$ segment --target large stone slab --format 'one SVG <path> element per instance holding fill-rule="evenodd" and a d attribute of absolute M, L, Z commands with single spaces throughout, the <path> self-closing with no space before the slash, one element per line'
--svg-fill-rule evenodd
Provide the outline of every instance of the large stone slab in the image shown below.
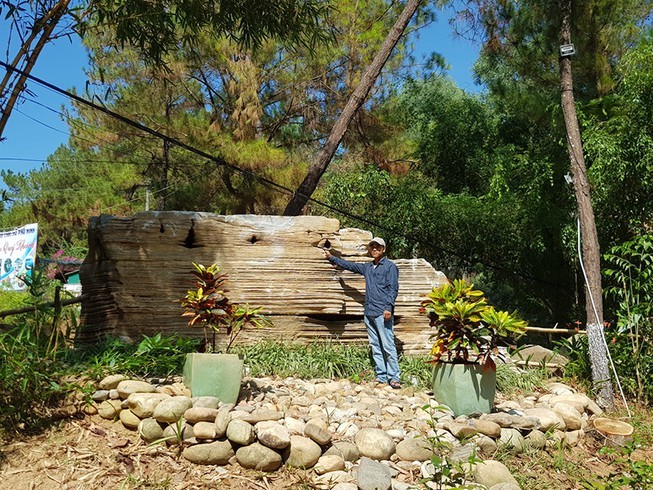
<path fill-rule="evenodd" d="M 354 261 L 368 261 L 365 245 L 372 237 L 371 232 L 355 229 L 339 229 L 339 220 L 316 216 L 287 217 L 245 215 L 221 216 L 208 213 L 164 211 L 139 213 L 127 218 L 104 215 L 91 219 L 89 227 L 89 253 L 81 269 L 82 292 L 89 298 L 81 305 L 85 335 L 107 334 L 136 341 L 144 334 L 178 334 L 202 336 L 201 329 L 188 328 L 178 303 L 190 285 L 191 262 L 207 264 L 218 262 L 229 278 L 230 297 L 235 301 L 263 307 L 273 322 L 273 327 L 243 333 L 238 340 L 243 343 L 270 339 L 306 342 L 337 336 L 344 342 L 368 342 L 363 321 L 364 278 L 334 267 L 324 259 L 322 247 L 329 245 L 333 254 Z M 395 260 L 399 270 L 400 288 L 395 311 L 397 341 L 407 353 L 427 353 L 429 346 L 427 321 L 418 311 L 421 296 L 447 279 L 423 259 Z"/>

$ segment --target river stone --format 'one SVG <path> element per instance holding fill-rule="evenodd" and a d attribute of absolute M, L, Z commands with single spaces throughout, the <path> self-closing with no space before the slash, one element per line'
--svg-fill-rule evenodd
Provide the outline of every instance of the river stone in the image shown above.
<path fill-rule="evenodd" d="M 290 443 L 290 434 L 287 428 L 275 421 L 266 421 L 256 424 L 255 429 L 258 440 L 261 444 L 273 449 L 285 449 Z"/>
<path fill-rule="evenodd" d="M 163 429 L 160 425 L 155 419 L 151 418 L 146 418 L 141 420 L 138 426 L 138 431 L 141 437 L 144 441 L 149 443 L 163 438 Z"/>
<path fill-rule="evenodd" d="M 113 374 L 115 375 L 110 375 L 106 377 L 99 382 L 98 387 L 101 390 L 110 390 L 118 388 L 119 383 L 128 379 L 125 375 L 119 374 Z"/>
<path fill-rule="evenodd" d="M 331 472 L 343 470 L 345 469 L 345 461 L 341 456 L 334 454 L 325 455 L 327 454 L 321 456 L 316 464 L 313 469 L 319 475 Z"/>
<path fill-rule="evenodd" d="M 496 438 L 500 437 L 501 433 L 501 426 L 498 424 L 489 420 L 473 419 L 470 422 L 480 434 L 482 434 L 492 438 Z"/>
<path fill-rule="evenodd" d="M 192 407 L 192 401 L 189 397 L 183 396 L 176 396 L 162 401 L 155 407 L 153 416 L 157 421 L 167 423 L 174 423 L 181 419 L 186 410 Z"/>
<path fill-rule="evenodd" d="M 520 432 L 517 429 L 505 428 L 501 430 L 501 435 L 499 440 L 501 444 L 508 446 L 514 449 L 520 453 L 524 451 L 526 446 L 524 438 Z"/>
<path fill-rule="evenodd" d="M 521 489 L 518 484 L 502 482 L 504 483 L 499 483 L 489 488 L 488 490 L 521 490 Z"/>
<path fill-rule="evenodd" d="M 384 464 L 366 457 L 362 457 L 359 464 L 357 474 L 358 490 L 390 490 L 392 486 L 391 476 L 389 468 Z"/>
<path fill-rule="evenodd" d="M 316 488 L 328 488 L 332 489 L 339 488 L 343 487 L 333 486 L 335 484 L 345 483 L 350 481 L 351 477 L 349 473 L 345 471 L 341 470 L 336 471 L 328 472 L 322 475 L 318 475 L 315 480 L 320 486 Z M 356 485 L 353 486 L 354 490 L 356 490 Z"/>
<path fill-rule="evenodd" d="M 384 430 L 373 428 L 363 428 L 355 436 L 355 443 L 362 456 L 378 460 L 389 460 L 391 455 L 395 453 L 396 446 L 392 438 Z"/>
<path fill-rule="evenodd" d="M 215 441 L 215 442 L 204 444 L 198 444 L 185 448 L 181 455 L 187 460 L 197 464 L 208 465 L 224 465 L 228 464 L 230 458 L 234 457 L 234 452 L 231 444 L 227 441 Z"/>
<path fill-rule="evenodd" d="M 489 488 L 500 483 L 510 483 L 518 486 L 518 483 L 506 466 L 498 461 L 492 460 L 486 460 L 475 465 L 473 471 L 474 477 L 476 482 Z"/>
<path fill-rule="evenodd" d="M 458 439 L 463 439 L 468 438 L 474 435 L 478 432 L 474 427 L 463 423 L 452 422 L 444 426 Z"/>
<path fill-rule="evenodd" d="M 193 407 L 186 410 L 183 416 L 186 421 L 191 424 L 195 424 L 198 422 L 209 422 L 214 423 L 218 414 L 218 408 L 198 407 L 194 405 Z"/>
<path fill-rule="evenodd" d="M 171 396 L 161 393 L 132 393 L 127 397 L 126 402 L 129 409 L 141 419 L 152 417 L 156 406 L 165 399 L 169 399 Z"/>
<path fill-rule="evenodd" d="M 119 417 L 124 427 L 131 430 L 136 430 L 140 422 L 139 417 L 134 414 L 131 410 L 121 410 Z"/>
<path fill-rule="evenodd" d="M 572 447 L 577 445 L 584 434 L 584 430 L 574 430 L 572 431 L 566 431 L 564 434 L 564 440 L 567 445 Z"/>
<path fill-rule="evenodd" d="M 564 420 L 556 413 L 552 410 L 544 408 L 535 408 L 531 409 L 526 409 L 525 412 L 526 416 L 530 417 L 534 417 L 538 419 L 540 423 L 540 429 L 545 432 L 549 431 L 551 429 L 565 430 L 566 426 Z"/>
<path fill-rule="evenodd" d="M 283 418 L 283 414 L 275 410 L 267 409 L 259 409 L 252 412 L 241 417 L 240 416 L 241 420 L 254 424 L 264 421 L 274 421 L 279 420 Z"/>
<path fill-rule="evenodd" d="M 313 422 L 310 422 L 306 424 L 304 431 L 305 436 L 310 437 L 314 441 L 322 446 L 326 445 L 331 442 L 332 436 L 328 431 L 319 426 Z"/>
<path fill-rule="evenodd" d="M 258 470 L 261 471 L 273 471 L 279 468 L 282 463 L 282 459 L 281 455 L 272 449 L 256 442 L 253 444 L 239 448 L 236 452 L 236 457 L 239 464 L 245 468 Z"/>
<path fill-rule="evenodd" d="M 581 429 L 582 425 L 582 418 L 580 413 L 573 406 L 563 403 L 558 403 L 552 406 L 552 410 L 562 418 L 567 430 L 572 431 Z"/>
<path fill-rule="evenodd" d="M 117 390 L 119 395 L 121 399 L 126 399 L 130 394 L 135 393 L 155 393 L 155 386 L 149 383 L 143 381 L 133 380 L 125 380 L 118 383 Z"/>
<path fill-rule="evenodd" d="M 331 490 L 358 490 L 358 486 L 356 484 L 348 482 L 340 482 L 331 488 Z"/>
<path fill-rule="evenodd" d="M 549 400 L 549 405 L 552 407 L 559 403 L 563 403 L 569 405 L 573 407 L 581 414 L 583 414 L 591 402 L 590 398 L 583 394 L 571 394 L 569 395 L 556 395 L 552 396 Z"/>
<path fill-rule="evenodd" d="M 220 405 L 220 401 L 217 397 L 211 396 L 201 396 L 192 398 L 193 402 L 193 408 L 201 408 L 218 409 Z"/>
<path fill-rule="evenodd" d="M 236 444 L 243 445 L 250 445 L 255 439 L 254 427 L 249 423 L 240 419 L 236 419 L 230 421 L 226 431 L 226 435 L 229 440 Z"/>
<path fill-rule="evenodd" d="M 286 462 L 289 466 L 301 468 L 311 468 L 316 464 L 322 454 L 320 446 L 309 438 L 301 436 L 291 436 L 290 446 L 284 451 Z"/>
<path fill-rule="evenodd" d="M 118 400 L 106 400 L 98 405 L 98 413 L 101 417 L 105 419 L 112 420 L 116 418 L 122 409 L 121 406 L 121 402 Z"/>
<path fill-rule="evenodd" d="M 489 455 L 493 454 L 497 449 L 497 444 L 495 440 L 485 435 L 478 433 L 472 440 L 474 443 L 484 455 Z"/>
<path fill-rule="evenodd" d="M 91 396 L 92 400 L 95 402 L 100 403 L 109 399 L 109 390 L 99 390 L 94 392 Z"/>
<path fill-rule="evenodd" d="M 551 394 L 556 395 L 565 395 L 574 394 L 575 390 L 569 386 L 563 383 L 557 382 L 553 382 L 548 384 L 546 388 Z"/>
<path fill-rule="evenodd" d="M 283 421 L 285 426 L 291 435 L 304 435 L 304 429 L 306 425 L 304 421 L 293 417 L 286 417 Z"/>
<path fill-rule="evenodd" d="M 193 433 L 195 438 L 199 440 L 209 440 L 216 439 L 215 423 L 213 422 L 200 421 L 193 425 Z"/>
<path fill-rule="evenodd" d="M 592 400 L 590 398 L 590 402 L 588 403 L 587 410 L 591 412 L 593 414 L 597 416 L 601 416 L 604 412 L 602 408 Z"/>
<path fill-rule="evenodd" d="M 405 461 L 425 461 L 430 459 L 433 455 L 433 449 L 429 443 L 424 438 L 406 438 L 397 444 L 396 449 L 396 453 L 399 458 Z"/>
<path fill-rule="evenodd" d="M 569 362 L 567 358 L 544 347 L 537 345 L 531 345 L 520 348 L 516 353 L 511 356 L 513 360 L 521 360 L 528 361 L 532 364 L 530 365 L 553 364 L 560 366 L 565 366 Z"/>
<path fill-rule="evenodd" d="M 354 462 L 360 459 L 360 453 L 356 445 L 348 441 L 337 441 L 332 444 L 332 446 L 323 454 L 328 455 L 332 454 L 341 456 L 344 460 L 350 462 Z"/>
<path fill-rule="evenodd" d="M 316 417 L 313 417 L 308 420 L 307 420 L 306 424 L 312 424 L 324 430 L 328 430 L 328 425 L 325 419 L 324 419 L 320 416 Z M 317 411 L 321 414 L 321 410 Z"/>
<path fill-rule="evenodd" d="M 216 435 L 217 438 L 223 437 L 226 433 L 227 428 L 231 420 L 230 409 L 223 407 L 218 410 L 218 413 L 215 419 Z"/>
<path fill-rule="evenodd" d="M 510 427 L 514 424 L 513 423 L 517 417 L 507 413 L 503 412 L 497 412 L 499 413 L 482 414 L 478 420 L 489 421 L 495 423 L 503 428 Z"/>
<path fill-rule="evenodd" d="M 529 434 L 525 436 L 525 442 L 530 446 L 536 449 L 542 449 L 546 447 L 547 438 L 545 433 L 541 431 L 537 430 L 532 430 Z"/>
<path fill-rule="evenodd" d="M 181 444 L 180 438 L 183 441 L 187 441 L 194 438 L 193 427 L 190 425 L 182 424 L 180 425 L 176 423 L 167 426 L 163 432 L 163 438 L 165 438 L 167 445 L 177 445 Z M 179 429 L 181 432 L 181 436 L 179 436 Z"/>

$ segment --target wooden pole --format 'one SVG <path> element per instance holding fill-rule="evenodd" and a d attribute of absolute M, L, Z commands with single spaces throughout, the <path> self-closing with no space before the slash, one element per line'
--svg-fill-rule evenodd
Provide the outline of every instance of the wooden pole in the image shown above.
<path fill-rule="evenodd" d="M 4 311 L 0 312 L 0 318 L 13 315 L 38 311 L 39 308 L 46 307 L 52 307 L 57 305 L 57 303 L 53 301 L 53 302 L 44 303 L 37 305 L 21 308 L 9 310 Z M 89 296 L 84 294 L 74 298 L 67 300 L 59 301 L 60 307 L 66 306 L 83 302 Z"/>

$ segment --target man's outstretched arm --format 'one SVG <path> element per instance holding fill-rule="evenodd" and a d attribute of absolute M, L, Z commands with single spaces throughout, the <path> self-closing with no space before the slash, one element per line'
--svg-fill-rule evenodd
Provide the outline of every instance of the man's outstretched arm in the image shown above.
<path fill-rule="evenodd" d="M 365 264 L 357 263 L 348 261 L 332 255 L 329 251 L 325 249 L 324 252 L 325 256 L 329 261 L 329 262 L 342 268 L 349 271 L 363 275 L 364 276 Z"/>

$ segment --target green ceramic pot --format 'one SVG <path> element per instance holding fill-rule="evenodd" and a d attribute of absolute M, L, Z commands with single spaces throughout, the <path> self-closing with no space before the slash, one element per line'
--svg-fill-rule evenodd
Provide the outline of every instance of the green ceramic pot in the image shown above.
<path fill-rule="evenodd" d="M 438 403 L 450 407 L 455 416 L 464 415 L 470 415 L 476 413 L 490 413 L 492 409 L 496 390 L 496 369 L 486 369 L 477 364 L 455 364 L 443 362 L 439 362 L 434 365 L 433 372 L 433 386 L 434 398 Z"/>
<path fill-rule="evenodd" d="M 243 370 L 243 359 L 236 354 L 192 353 L 187 355 L 183 371 L 184 383 L 191 391 L 193 397 L 204 396 L 214 396 L 226 403 L 236 403 L 239 395 Z"/>

